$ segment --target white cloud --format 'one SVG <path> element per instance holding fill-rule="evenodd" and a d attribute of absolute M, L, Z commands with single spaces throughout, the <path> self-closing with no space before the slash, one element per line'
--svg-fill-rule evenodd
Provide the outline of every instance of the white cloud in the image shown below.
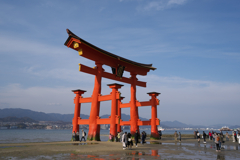
<path fill-rule="evenodd" d="M 182 4 L 186 3 L 187 0 L 160 0 L 158 1 L 154 1 L 150 2 L 142 8 L 142 6 L 141 8 L 140 6 L 141 10 L 147 11 L 152 10 L 163 10 L 171 8 L 176 5 L 184 5 Z"/>
<path fill-rule="evenodd" d="M 180 5 L 184 4 L 187 0 L 169 0 L 167 4 L 168 5 L 174 5 L 175 4 Z"/>

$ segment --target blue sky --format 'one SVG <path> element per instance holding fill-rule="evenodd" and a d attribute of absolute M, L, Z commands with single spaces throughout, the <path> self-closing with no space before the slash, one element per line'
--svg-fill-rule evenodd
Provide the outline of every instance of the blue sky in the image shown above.
<path fill-rule="evenodd" d="M 78 71 L 78 62 L 94 68 L 94 63 L 79 56 L 77 52 L 63 45 L 67 38 L 66 28 L 68 28 L 78 36 L 99 47 L 120 56 L 142 63 L 152 63 L 157 70 L 149 72 L 147 76 L 138 76 L 139 80 L 147 82 L 147 88 L 137 87 L 137 100 L 144 101 L 151 99 L 146 93 L 152 91 L 160 92 L 160 106 L 158 106 L 158 117 L 163 121 L 170 121 L 177 120 L 189 124 L 237 124 L 237 118 L 239 114 L 240 96 L 240 44 L 240 1 L 236 0 L 229 1 L 219 0 L 160 0 L 156 1 L 138 0 L 112 0 L 90 1 L 86 0 L 72 1 L 20 1 L 14 0 L 12 1 L 0 1 L 0 108 L 22 108 L 49 113 L 73 113 L 74 109 L 73 99 L 74 95 L 70 90 L 77 89 L 87 90 L 83 97 L 91 96 L 94 82 L 94 77 Z M 124 102 L 130 102 L 130 87 L 127 83 L 120 91 L 125 98 Z M 102 88 L 102 94 L 109 94 L 111 90 L 106 85 L 115 81 L 103 79 Z M 110 114 L 110 102 L 102 102 L 100 114 Z M 141 117 L 147 118 L 151 117 L 150 107 L 139 108 Z M 83 104 L 81 113 L 90 114 L 90 104 Z M 130 109 L 123 109 L 123 113 L 128 113 Z M 110 67 L 104 66 L 106 71 L 110 71 Z M 124 76 L 128 77 L 129 73 L 125 72 Z"/>

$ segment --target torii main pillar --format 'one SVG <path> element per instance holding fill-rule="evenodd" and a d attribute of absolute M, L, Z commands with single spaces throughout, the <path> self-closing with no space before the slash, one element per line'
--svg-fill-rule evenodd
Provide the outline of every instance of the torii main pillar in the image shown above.
<path fill-rule="evenodd" d="M 100 125 L 97 124 L 97 117 L 99 117 L 100 106 L 100 102 L 98 101 L 98 97 L 101 93 L 101 84 L 103 68 L 102 67 L 102 63 L 98 62 L 96 62 L 97 75 L 96 73 L 95 78 L 95 82 L 92 97 L 91 109 L 90 113 L 89 122 L 89 130 L 87 140 L 93 140 L 100 141 Z"/>
<path fill-rule="evenodd" d="M 139 130 L 138 121 L 139 117 L 138 113 L 138 109 L 136 105 L 136 82 L 137 80 L 136 75 L 135 73 L 131 73 L 131 97 L 130 106 L 131 104 L 130 109 L 130 115 L 131 119 L 130 122 L 131 124 L 130 131 L 133 136 L 137 130 L 139 134 Z"/>

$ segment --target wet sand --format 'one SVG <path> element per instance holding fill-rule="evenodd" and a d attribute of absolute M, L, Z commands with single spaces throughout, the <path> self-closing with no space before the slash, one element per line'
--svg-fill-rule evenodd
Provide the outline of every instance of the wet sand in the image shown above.
<path fill-rule="evenodd" d="M 148 140 L 146 145 L 138 144 L 138 147 L 133 146 L 132 150 L 122 150 L 122 143 L 118 142 L 94 142 L 90 141 L 84 142 L 60 142 L 38 143 L 29 143 L 7 144 L 0 144 L 0 159 L 26 159 L 24 160 L 31 159 L 80 159 L 99 160 L 128 159 L 137 160 L 160 159 L 222 159 L 220 160 L 229 159 L 239 159 L 240 155 L 240 146 L 236 143 L 229 141 L 224 144 L 225 148 L 220 151 L 222 152 L 216 152 L 215 144 L 211 141 L 207 140 L 207 144 L 203 144 L 202 139 L 199 144 L 196 139 L 187 138 L 183 139 L 181 143 L 175 141 L 170 138 L 163 138 L 165 139 L 152 141 Z"/>

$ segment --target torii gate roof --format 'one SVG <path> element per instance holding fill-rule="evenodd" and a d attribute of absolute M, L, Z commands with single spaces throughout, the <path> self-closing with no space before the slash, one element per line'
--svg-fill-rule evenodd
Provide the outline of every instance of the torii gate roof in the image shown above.
<path fill-rule="evenodd" d="M 78 51 L 81 49 L 83 54 L 80 56 L 82 56 L 88 59 L 92 60 L 96 62 L 100 62 L 111 67 L 117 68 L 118 64 L 119 65 L 125 66 L 125 71 L 128 71 L 136 74 L 143 75 L 147 75 L 147 72 L 151 71 L 149 70 L 154 70 L 157 68 L 152 67 L 152 64 L 146 64 L 140 63 L 133 61 L 127 59 L 114 54 L 106 51 L 102 49 L 97 47 L 90 43 L 84 40 L 73 33 L 68 29 L 67 28 L 67 32 L 69 36 L 64 45 L 65 45 L 77 51 Z M 80 45 L 77 47 L 75 47 L 74 44 L 77 43 Z"/>

